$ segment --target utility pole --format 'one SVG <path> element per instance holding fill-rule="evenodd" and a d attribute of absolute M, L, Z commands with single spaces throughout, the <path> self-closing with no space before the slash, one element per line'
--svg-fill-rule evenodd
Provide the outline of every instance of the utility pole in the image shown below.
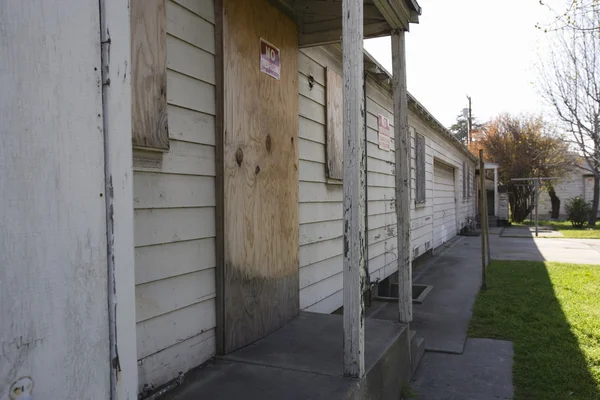
<path fill-rule="evenodd" d="M 472 144 L 472 112 L 471 101 L 471 97 L 467 95 L 468 103 L 468 117 L 467 115 L 468 129 L 467 142 L 468 144 Z"/>

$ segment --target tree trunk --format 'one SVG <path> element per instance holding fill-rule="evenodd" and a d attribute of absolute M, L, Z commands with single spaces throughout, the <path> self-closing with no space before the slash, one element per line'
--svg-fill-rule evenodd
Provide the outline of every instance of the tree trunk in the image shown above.
<path fill-rule="evenodd" d="M 548 191 L 551 201 L 552 210 L 551 213 L 551 218 L 554 219 L 558 219 L 560 214 L 560 205 L 561 203 L 559 197 L 557 196 L 555 191 L 553 187 L 551 186 Z"/>
<path fill-rule="evenodd" d="M 595 173 L 594 180 L 593 198 L 592 205 L 592 211 L 591 211 L 588 223 L 589 226 L 595 226 L 596 224 L 597 217 L 599 205 L 600 195 L 600 175 L 596 174 Z"/>

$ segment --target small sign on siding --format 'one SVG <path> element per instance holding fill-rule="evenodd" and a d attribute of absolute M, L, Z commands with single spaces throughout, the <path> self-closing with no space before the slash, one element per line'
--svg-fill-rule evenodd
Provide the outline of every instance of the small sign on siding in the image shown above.
<path fill-rule="evenodd" d="M 379 148 L 388 151 L 390 150 L 390 123 L 388 118 L 380 114 L 378 116 L 378 136 Z"/>
<path fill-rule="evenodd" d="M 261 38 L 260 41 L 260 71 L 280 81 L 280 71 L 281 67 L 280 50 L 272 44 Z"/>

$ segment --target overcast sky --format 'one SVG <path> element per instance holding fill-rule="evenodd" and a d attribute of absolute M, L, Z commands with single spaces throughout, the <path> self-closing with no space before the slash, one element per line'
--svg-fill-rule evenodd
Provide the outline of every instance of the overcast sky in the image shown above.
<path fill-rule="evenodd" d="M 550 22 L 551 13 L 536 0 L 417 0 L 423 9 L 419 25 L 412 24 L 407 37 L 407 71 L 408 89 L 438 120 L 449 127 L 467 104 L 466 94 L 471 95 L 473 104 L 473 114 L 481 123 L 502 112 L 520 113 L 525 112 L 542 112 L 542 102 L 535 88 L 536 68 L 549 40 L 548 35 L 535 28 L 536 22 Z M 365 48 L 385 67 L 391 71 L 390 37 L 366 40 Z"/>

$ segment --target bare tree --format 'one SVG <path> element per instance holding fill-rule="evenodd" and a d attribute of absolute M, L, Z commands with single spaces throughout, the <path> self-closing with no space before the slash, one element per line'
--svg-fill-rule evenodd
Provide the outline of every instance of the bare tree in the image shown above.
<path fill-rule="evenodd" d="M 561 128 L 568 132 L 571 143 L 585 161 L 583 168 L 594 176 L 592 211 L 587 225 L 594 226 L 596 222 L 600 198 L 600 30 L 594 28 L 600 27 L 600 4 L 596 0 L 585 8 L 576 8 L 570 17 L 575 20 L 572 27 L 568 25 L 553 33 L 556 40 L 548 60 L 541 69 L 539 87 L 542 95 L 551 107 Z"/>
<path fill-rule="evenodd" d="M 579 18 L 582 14 L 592 13 L 597 6 L 598 8 L 599 0 L 565 0 L 564 8 L 556 8 L 549 4 L 543 0 L 539 0 L 541 5 L 547 7 L 554 16 L 553 20 L 547 24 L 537 23 L 535 27 L 546 32 L 559 31 L 566 28 L 574 30 L 585 31 L 595 31 L 600 32 L 600 25 L 586 22 L 582 24 Z"/>

